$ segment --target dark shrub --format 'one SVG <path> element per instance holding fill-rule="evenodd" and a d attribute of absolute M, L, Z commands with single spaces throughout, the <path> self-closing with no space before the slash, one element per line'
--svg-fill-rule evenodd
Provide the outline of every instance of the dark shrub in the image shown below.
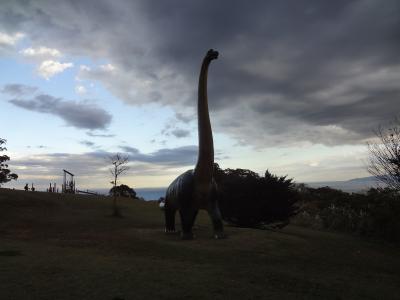
<path fill-rule="evenodd" d="M 302 206 L 300 216 L 308 216 L 309 222 L 302 220 L 302 224 L 306 224 L 312 226 L 317 222 L 321 222 L 323 227 L 327 229 L 354 233 L 366 236 L 381 238 L 391 241 L 400 241 L 400 195 L 396 191 L 388 189 L 371 189 L 365 194 L 347 193 L 327 187 L 314 189 L 312 188 L 305 188 L 300 192 Z"/>
<path fill-rule="evenodd" d="M 136 199 L 137 198 L 135 190 L 126 185 L 122 184 L 121 185 L 114 187 L 111 188 L 109 192 L 109 195 L 114 195 L 114 190 L 116 194 L 116 195 L 122 197 L 128 197 Z"/>
<path fill-rule="evenodd" d="M 254 172 L 244 169 L 229 169 L 221 170 L 217 164 L 215 170 L 215 178 L 218 185 L 220 209 L 224 220 L 231 224 L 242 227 L 262 228 L 268 225 L 274 225 L 278 227 L 283 227 L 289 223 L 289 218 L 296 213 L 296 209 L 295 204 L 298 199 L 297 193 L 291 179 L 286 179 L 286 177 L 278 177 L 266 171 L 265 176 L 261 177 Z"/>

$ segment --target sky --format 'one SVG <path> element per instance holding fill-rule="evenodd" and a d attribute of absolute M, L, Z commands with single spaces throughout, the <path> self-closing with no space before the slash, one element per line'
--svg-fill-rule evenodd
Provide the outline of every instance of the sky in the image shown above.
<path fill-rule="evenodd" d="M 221 55 L 210 65 L 208 81 L 208 97 L 214 138 L 215 160 L 221 167 L 250 169 L 261 174 L 267 170 L 278 175 L 286 175 L 298 182 L 345 180 L 367 176 L 367 142 L 374 138 L 374 129 L 389 122 L 398 114 L 400 95 L 400 5 L 398 0 L 310 1 L 238 1 L 232 0 L 208 1 L 103 0 L 93 1 L 14 1 L 2 0 L 0 7 L 0 137 L 7 139 L 10 169 L 19 175 L 18 181 L 7 183 L 5 187 L 23 188 L 26 183 L 33 183 L 39 189 L 45 189 L 51 181 L 61 185 L 63 168 L 74 173 L 78 189 L 110 188 L 109 156 L 118 152 L 129 156 L 129 170 L 121 178 L 121 182 L 132 187 L 164 187 L 185 170 L 193 168 L 197 158 L 197 84 L 201 61 L 209 48 L 217 49 Z"/>

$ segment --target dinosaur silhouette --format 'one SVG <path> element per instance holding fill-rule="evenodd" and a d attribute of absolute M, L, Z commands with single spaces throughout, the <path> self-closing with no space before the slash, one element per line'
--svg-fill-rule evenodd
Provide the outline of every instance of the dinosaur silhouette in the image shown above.
<path fill-rule="evenodd" d="M 207 80 L 208 68 L 211 61 L 218 58 L 218 52 L 210 49 L 203 60 L 200 73 L 198 91 L 198 124 L 199 146 L 198 159 L 194 170 L 189 170 L 179 176 L 171 183 L 166 192 L 164 212 L 165 212 L 166 232 L 175 232 L 175 216 L 177 209 L 180 214 L 182 231 L 181 235 L 183 239 L 193 239 L 192 228 L 199 209 L 205 209 L 209 214 L 213 224 L 214 234 L 214 238 L 219 239 L 225 237 L 223 230 L 223 225 L 221 215 L 217 201 L 217 187 L 213 178 L 214 158 L 213 138 L 208 109 L 207 88 Z"/>

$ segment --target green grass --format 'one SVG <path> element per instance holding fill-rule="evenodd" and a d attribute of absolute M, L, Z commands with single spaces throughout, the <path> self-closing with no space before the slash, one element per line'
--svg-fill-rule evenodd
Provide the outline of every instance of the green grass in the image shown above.
<path fill-rule="evenodd" d="M 225 227 L 229 238 L 225 240 L 213 240 L 210 223 L 205 212 L 199 215 L 195 229 L 196 239 L 192 241 L 181 241 L 178 235 L 165 235 L 163 231 L 163 216 L 156 203 L 119 199 L 124 218 L 111 218 L 111 199 L 103 197 L 38 193 L 0 189 L 0 299 L 196 299 L 400 299 L 400 252 L 398 246 L 360 239 L 351 236 L 291 226 L 277 232 Z"/>

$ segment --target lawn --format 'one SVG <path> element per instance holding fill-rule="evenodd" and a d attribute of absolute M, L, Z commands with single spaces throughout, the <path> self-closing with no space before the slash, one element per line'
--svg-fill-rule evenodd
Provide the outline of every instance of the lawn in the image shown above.
<path fill-rule="evenodd" d="M 400 250 L 398 246 L 376 241 L 370 241 L 347 235 L 313 230 L 291 225 L 279 231 L 256 230 L 226 227 L 228 238 L 224 240 L 213 240 L 210 222 L 206 214 L 202 212 L 198 217 L 195 230 L 196 239 L 191 241 L 181 241 L 178 235 L 166 235 L 163 231 L 163 216 L 156 203 L 127 199 L 118 199 L 124 218 L 111 218 L 111 199 L 105 197 L 53 194 L 0 189 L 0 299 L 209 299 L 400 299 Z"/>

